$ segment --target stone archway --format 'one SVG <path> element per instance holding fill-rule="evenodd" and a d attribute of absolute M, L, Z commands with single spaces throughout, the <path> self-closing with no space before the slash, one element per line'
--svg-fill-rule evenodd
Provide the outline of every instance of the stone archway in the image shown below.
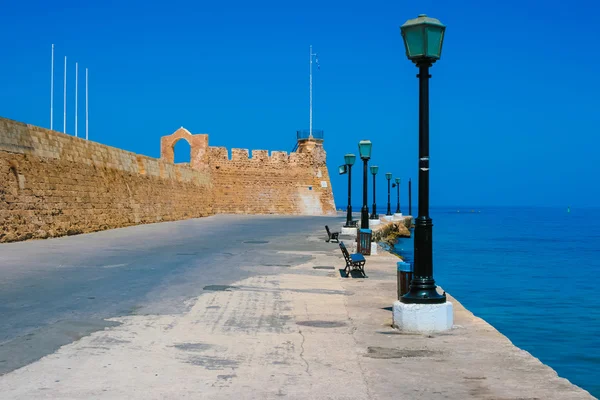
<path fill-rule="evenodd" d="M 190 146 L 190 166 L 195 169 L 202 169 L 205 164 L 206 166 L 206 154 L 208 146 L 208 134 L 198 134 L 192 135 L 189 131 L 182 127 L 172 134 L 161 138 L 161 159 L 174 164 L 174 145 L 180 140 L 186 140 Z"/>

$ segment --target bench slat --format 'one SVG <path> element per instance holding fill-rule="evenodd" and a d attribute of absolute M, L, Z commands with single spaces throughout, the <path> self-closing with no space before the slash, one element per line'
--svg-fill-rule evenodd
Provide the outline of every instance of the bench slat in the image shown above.
<path fill-rule="evenodd" d="M 363 255 L 359 253 L 349 254 L 344 242 L 340 242 L 339 245 L 345 259 L 346 265 L 345 271 L 347 277 L 351 270 L 357 269 L 366 277 L 364 270 L 364 266 L 366 261 Z"/>
<path fill-rule="evenodd" d="M 364 255 L 357 253 L 355 254 L 350 255 L 352 261 L 355 262 L 360 262 L 365 261 Z"/>

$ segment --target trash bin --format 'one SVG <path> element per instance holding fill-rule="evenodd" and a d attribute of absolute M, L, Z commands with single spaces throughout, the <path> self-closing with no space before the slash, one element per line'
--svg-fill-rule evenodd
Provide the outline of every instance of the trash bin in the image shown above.
<path fill-rule="evenodd" d="M 357 236 L 357 253 L 364 255 L 371 255 L 371 249 L 372 229 L 360 229 Z"/>
<path fill-rule="evenodd" d="M 398 301 L 404 295 L 409 292 L 413 274 L 412 263 L 409 263 L 402 261 L 397 262 L 397 285 Z"/>

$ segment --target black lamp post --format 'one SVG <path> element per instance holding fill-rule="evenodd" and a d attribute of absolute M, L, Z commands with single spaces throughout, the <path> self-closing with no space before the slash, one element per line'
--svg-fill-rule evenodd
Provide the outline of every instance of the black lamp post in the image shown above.
<path fill-rule="evenodd" d="M 392 173 L 387 173 L 385 174 L 387 181 L 388 196 L 387 201 L 387 211 L 386 215 L 390 216 L 392 215 L 391 211 L 390 194 L 390 182 L 392 177 Z"/>
<path fill-rule="evenodd" d="M 416 64 L 419 69 L 419 129 L 419 177 L 418 200 L 418 216 L 415 222 L 414 239 L 414 270 L 409 292 L 401 297 L 400 301 L 404 303 L 436 304 L 447 302 L 445 293 L 441 295 L 437 292 L 433 276 L 432 243 L 432 221 L 429 215 L 429 75 L 429 67 L 440 58 L 442 49 L 445 27 L 440 21 L 421 14 L 415 19 L 410 20 L 401 26 L 401 33 L 405 46 L 407 57 Z"/>
<path fill-rule="evenodd" d="M 409 198 L 408 199 L 409 209 L 409 213 L 408 215 L 412 216 L 412 189 L 411 180 L 409 177 L 408 188 L 408 194 Z"/>
<path fill-rule="evenodd" d="M 372 219 L 378 219 L 378 215 L 376 209 L 376 175 L 378 171 L 378 166 L 371 166 L 370 169 L 371 173 L 373 176 L 373 198 L 372 213 L 370 217 Z"/>
<path fill-rule="evenodd" d="M 400 200 L 400 187 L 401 179 L 399 178 L 395 178 L 395 182 L 392 186 L 397 188 L 397 208 L 395 212 L 395 213 L 399 214 L 401 213 Z"/>
<path fill-rule="evenodd" d="M 371 156 L 372 143 L 368 140 L 363 140 L 358 143 L 360 157 L 364 162 L 363 169 L 363 205 L 361 211 L 361 229 L 369 229 L 369 212 L 367 203 L 368 201 L 367 197 L 368 177 L 368 162 Z"/>
<path fill-rule="evenodd" d="M 351 194 L 351 169 L 355 161 L 356 157 L 354 154 L 346 154 L 344 157 L 347 167 L 348 179 L 348 196 L 347 217 L 345 227 L 351 227 L 352 223 L 352 217 Z"/>

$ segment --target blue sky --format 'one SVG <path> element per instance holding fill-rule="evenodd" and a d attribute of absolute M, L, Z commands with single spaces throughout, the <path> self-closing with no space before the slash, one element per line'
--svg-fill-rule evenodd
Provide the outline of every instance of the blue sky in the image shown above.
<path fill-rule="evenodd" d="M 335 173 L 346 152 L 356 152 L 359 139 L 373 141 L 373 162 L 380 166 L 378 204 L 384 205 L 386 194 L 383 173 L 390 171 L 404 179 L 413 178 L 416 205 L 417 157 L 417 70 L 405 57 L 398 26 L 422 12 L 439 19 L 448 26 L 442 59 L 431 69 L 431 205 L 495 205 L 600 206 L 597 151 L 600 141 L 598 30 L 591 21 L 600 10 L 598 1 L 425 1 L 242 1 L 198 2 L 173 0 L 168 2 L 126 1 L 3 1 L 0 29 L 0 116 L 49 128 L 50 48 L 56 44 L 54 129 L 62 131 L 63 56 L 68 55 L 68 134 L 74 134 L 74 62 L 78 60 L 82 79 L 84 68 L 90 68 L 90 138 L 98 142 L 158 158 L 160 138 L 183 125 L 193 133 L 210 133 L 210 145 L 253 149 L 292 150 L 296 130 L 308 128 L 308 48 L 312 43 L 322 66 L 314 75 L 314 127 L 323 129 L 332 183 L 338 208 L 346 203 L 346 177 Z M 79 133 L 84 131 L 84 93 L 81 78 Z M 353 204 L 360 205 L 360 177 L 355 173 Z"/>

